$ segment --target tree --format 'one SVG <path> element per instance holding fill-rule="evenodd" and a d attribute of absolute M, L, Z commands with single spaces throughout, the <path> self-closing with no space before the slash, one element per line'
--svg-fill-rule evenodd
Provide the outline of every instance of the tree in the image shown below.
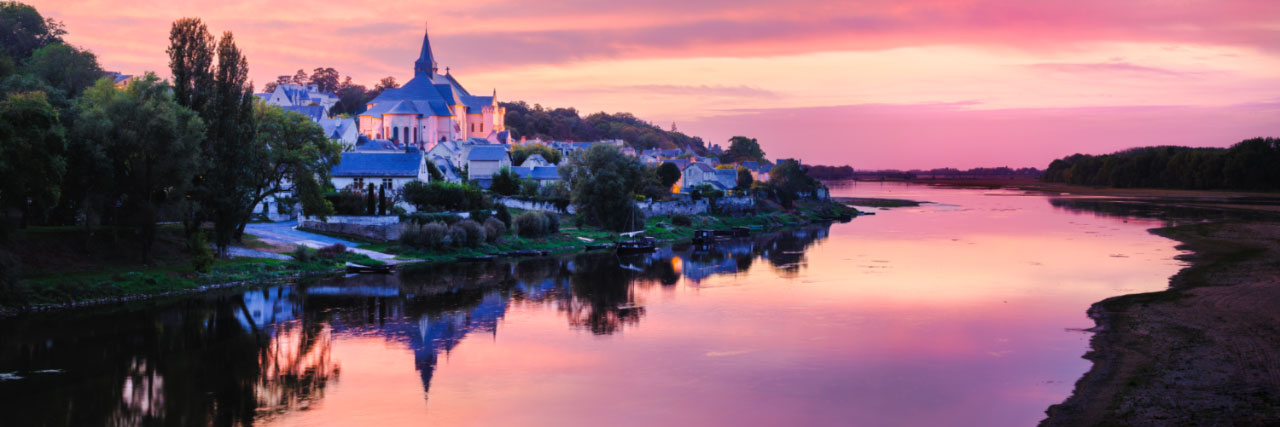
<path fill-rule="evenodd" d="M 0 209 L 16 208 L 23 213 L 21 225 L 25 226 L 33 213 L 32 208 L 43 210 L 57 202 L 60 196 L 60 184 L 66 169 L 66 145 L 65 130 L 61 124 L 57 112 L 41 92 L 29 92 L 12 95 L 0 102 Z"/>
<path fill-rule="evenodd" d="M 547 162 L 558 165 L 562 160 L 562 155 L 560 151 L 542 144 L 531 143 L 529 144 L 518 145 L 512 148 L 511 152 L 513 165 L 521 165 L 529 157 L 535 154 L 542 156 Z"/>
<path fill-rule="evenodd" d="M 175 99 L 179 104 L 203 115 L 213 88 L 213 66 L 215 41 L 204 23 L 199 18 L 183 18 L 173 23 L 170 34 L 170 44 L 166 51 L 170 58 L 170 68 Z"/>
<path fill-rule="evenodd" d="M 786 208 L 791 208 L 795 199 L 805 195 L 810 195 L 821 187 L 821 183 L 808 175 L 805 167 L 795 160 L 785 160 L 778 163 L 770 172 L 770 179 L 779 202 Z"/>
<path fill-rule="evenodd" d="M 756 139 L 743 136 L 735 136 L 729 139 L 730 145 L 728 149 L 720 158 L 722 163 L 736 163 L 746 161 L 763 161 L 765 156 L 764 152 L 759 145 Z"/>
<path fill-rule="evenodd" d="M 49 44 L 62 43 L 62 37 L 66 32 L 62 24 L 50 18 L 45 18 L 32 6 L 14 1 L 0 1 L 0 54 L 10 57 L 16 62 L 21 62 L 31 56 L 32 52 Z"/>
<path fill-rule="evenodd" d="M 76 121 L 72 133 L 78 150 L 86 150 L 88 159 L 74 162 L 90 169 L 85 171 L 73 171 L 70 175 L 81 175 L 84 181 L 108 178 L 102 182 L 93 183 L 83 182 L 81 207 L 86 218 L 86 228 L 93 214 L 117 205 L 120 213 L 117 217 L 138 229 L 142 237 L 143 259 L 149 259 L 151 247 L 156 237 L 156 225 L 165 210 L 181 202 L 194 175 L 199 157 L 199 145 L 204 136 L 204 124 L 195 112 L 180 105 L 174 100 L 170 86 L 151 72 L 122 90 L 116 89 L 110 79 L 102 79 L 86 91 L 76 104 Z M 90 164 L 97 159 L 100 164 Z"/>
<path fill-rule="evenodd" d="M 387 202 L 386 187 L 380 187 L 378 197 L 378 215 L 387 215 Z"/>
<path fill-rule="evenodd" d="M 293 84 L 305 86 L 309 82 L 309 77 L 304 69 L 299 69 L 292 78 L 290 82 Z"/>
<path fill-rule="evenodd" d="M 636 158 L 622 154 L 616 147 L 601 144 L 584 151 L 575 152 L 568 164 L 560 167 L 561 176 L 571 188 L 573 203 L 588 222 L 615 231 L 630 231 L 643 224 L 643 214 L 634 204 L 635 196 L 646 180 L 646 170 Z"/>
<path fill-rule="evenodd" d="M 254 189 L 250 206 L 256 206 L 267 198 L 289 192 L 292 183 L 292 193 L 302 201 L 304 212 L 312 216 L 325 217 L 333 212 L 333 206 L 324 199 L 324 186 L 317 184 L 330 182 L 329 172 L 340 160 L 342 149 L 341 145 L 326 138 L 321 127 L 304 115 L 259 101 L 254 102 L 255 147 L 263 147 L 266 151 L 257 159 L 261 162 L 254 168 L 263 171 Z M 245 223 L 239 225 L 242 232 Z"/>
<path fill-rule="evenodd" d="M 316 86 L 318 91 L 323 92 L 333 92 L 337 90 L 339 86 L 339 72 L 333 68 L 320 67 L 313 70 L 313 73 L 310 77 L 309 84 Z"/>
<path fill-rule="evenodd" d="M 682 176 L 682 173 L 676 164 L 669 162 L 664 162 L 657 168 L 656 172 L 663 187 L 667 188 L 668 190 L 680 180 Z"/>
<path fill-rule="evenodd" d="M 367 95 L 369 99 L 375 98 L 384 91 L 388 89 L 399 88 L 400 86 L 392 76 L 382 78 Z"/>
<path fill-rule="evenodd" d="M 754 178 L 750 170 L 744 167 L 737 168 L 737 188 L 743 191 L 747 191 L 751 187 L 754 182 Z"/>
<path fill-rule="evenodd" d="M 372 97 L 365 86 L 353 84 L 350 77 L 346 76 L 335 92 L 339 99 L 334 108 L 341 114 L 358 114 L 364 112 L 366 108 L 366 104 Z"/>
<path fill-rule="evenodd" d="M 502 167 L 500 170 L 492 175 L 492 182 L 489 189 L 494 192 L 506 196 L 516 195 L 520 190 L 520 176 L 508 167 Z"/>
<path fill-rule="evenodd" d="M 95 55 L 91 52 L 82 50 L 60 43 L 54 43 L 42 47 L 34 51 L 23 67 L 24 72 L 41 78 L 51 86 L 60 90 L 69 97 L 73 98 L 104 75 L 103 71 L 99 66 Z"/>
<path fill-rule="evenodd" d="M 426 161 L 427 165 L 429 176 L 430 181 L 444 181 L 445 177 L 440 169 L 432 161 Z"/>
<path fill-rule="evenodd" d="M 373 183 L 369 183 L 367 187 L 367 191 L 365 192 L 366 204 L 366 215 L 374 215 L 377 213 L 376 208 L 376 199 L 374 191 L 375 187 Z"/>

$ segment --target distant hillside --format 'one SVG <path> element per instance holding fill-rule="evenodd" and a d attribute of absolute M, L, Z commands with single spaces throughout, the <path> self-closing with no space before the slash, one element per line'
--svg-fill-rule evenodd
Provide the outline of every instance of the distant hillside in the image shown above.
<path fill-rule="evenodd" d="M 522 100 L 514 103 L 500 103 L 506 110 L 506 125 L 515 141 L 521 138 L 568 141 L 592 141 L 614 139 L 622 139 L 638 150 L 679 148 L 691 150 L 700 155 L 706 152 L 705 142 L 700 137 L 692 137 L 677 131 L 669 131 L 642 120 L 629 113 L 595 113 L 582 118 L 575 108 L 561 108 L 547 109 L 537 104 L 531 106 Z"/>
<path fill-rule="evenodd" d="M 1239 142 L 1227 149 L 1215 148 L 1197 148 L 1173 146 L 1141 147 L 1104 155 L 1077 154 L 1053 161 L 1042 177 L 1042 181 L 1083 185 L 1116 187 L 1147 188 L 1256 190 L 1269 191 L 1280 190 L 1280 138 L 1256 138 Z"/>

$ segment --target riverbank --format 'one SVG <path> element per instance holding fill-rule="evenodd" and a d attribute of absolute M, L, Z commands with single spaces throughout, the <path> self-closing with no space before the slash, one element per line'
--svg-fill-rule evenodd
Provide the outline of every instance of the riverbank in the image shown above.
<path fill-rule="evenodd" d="M 1164 424 L 1177 425 L 1270 425 L 1280 423 L 1280 220 L 1275 213 L 1274 195 L 1166 190 L 1093 189 L 1055 186 L 1051 190 L 1075 194 L 1088 193 L 1116 197 L 1113 202 L 1149 204 L 1159 209 L 1190 208 L 1236 213 L 1210 222 L 1195 222 L 1150 230 L 1154 233 L 1180 242 L 1179 249 L 1191 252 L 1179 258 L 1190 264 L 1171 278 L 1169 290 L 1116 297 L 1093 304 L 1088 313 L 1097 323 L 1087 358 L 1095 364 L 1078 382 L 1070 399 L 1049 408 L 1043 426 Z"/>

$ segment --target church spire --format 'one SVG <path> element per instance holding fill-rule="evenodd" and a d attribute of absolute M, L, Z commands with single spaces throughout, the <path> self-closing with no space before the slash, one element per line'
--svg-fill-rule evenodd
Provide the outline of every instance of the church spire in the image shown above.
<path fill-rule="evenodd" d="M 438 72 L 438 65 L 434 59 L 429 40 L 429 33 L 424 29 L 424 36 L 420 56 L 415 63 L 415 75 L 422 75 L 431 76 Z"/>

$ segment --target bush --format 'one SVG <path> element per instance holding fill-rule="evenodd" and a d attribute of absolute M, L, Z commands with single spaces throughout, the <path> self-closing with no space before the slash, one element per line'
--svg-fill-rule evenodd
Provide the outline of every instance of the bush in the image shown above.
<path fill-rule="evenodd" d="M 520 195 L 528 197 L 537 197 L 539 190 L 539 185 L 536 180 L 528 179 L 522 179 L 520 186 Z"/>
<path fill-rule="evenodd" d="M 414 225 L 403 231 L 400 237 L 400 241 L 402 245 L 423 249 L 441 249 L 446 248 L 450 245 L 448 225 L 441 222 L 432 222 L 420 226 Z"/>
<path fill-rule="evenodd" d="M 506 228 L 510 228 L 512 225 L 512 217 L 507 207 L 502 204 L 498 204 L 496 208 L 497 211 L 496 218 L 501 221 L 505 224 Z"/>
<path fill-rule="evenodd" d="M 414 213 L 402 218 L 402 222 L 409 222 L 418 225 L 424 225 L 436 222 L 440 222 L 449 225 L 455 224 L 463 219 L 459 216 L 454 214 L 444 213 L 434 213 L 416 212 Z"/>
<path fill-rule="evenodd" d="M 435 181 L 427 183 L 419 181 L 411 181 L 405 185 L 401 192 L 401 199 L 415 206 L 420 211 L 429 212 L 452 211 L 467 211 L 485 208 L 489 203 L 482 192 L 478 188 L 466 185 Z"/>
<path fill-rule="evenodd" d="M 338 215 L 364 215 L 366 206 L 364 205 L 365 199 L 363 194 L 352 189 L 348 188 L 338 192 L 327 193 L 323 198 L 330 202 L 334 209 L 334 213 Z"/>
<path fill-rule="evenodd" d="M 545 215 L 547 220 L 547 233 L 552 234 L 559 233 L 560 225 L 560 218 L 558 214 L 552 213 L 547 213 L 543 215 Z"/>
<path fill-rule="evenodd" d="M 207 272 L 209 267 L 214 263 L 214 256 L 213 252 L 205 238 L 203 232 L 197 231 L 190 236 L 188 240 L 188 249 L 191 255 L 191 259 L 194 270 L 200 272 Z"/>
<path fill-rule="evenodd" d="M 520 181 L 520 176 L 508 167 L 502 167 L 499 171 L 493 174 L 491 184 L 489 188 L 492 192 L 506 196 L 511 196 L 517 194 L 520 190 L 521 186 Z"/>
<path fill-rule="evenodd" d="M 305 246 L 301 245 L 296 245 L 292 255 L 297 262 L 304 263 L 310 262 L 313 258 L 311 252 Z"/>
<path fill-rule="evenodd" d="M 484 228 L 487 241 L 492 242 L 496 241 L 499 237 L 505 233 L 507 228 L 503 222 L 495 218 L 489 218 L 484 221 Z"/>
<path fill-rule="evenodd" d="M 458 246 L 473 247 L 478 247 L 486 241 L 485 231 L 484 227 L 475 221 L 471 220 L 465 220 L 451 227 L 450 233 L 454 238 L 454 244 Z M 453 232 L 454 228 L 462 230 L 461 239 L 457 239 L 458 235 Z"/>
<path fill-rule="evenodd" d="M 548 226 L 547 215 L 540 212 L 527 212 L 515 218 L 515 230 L 518 235 L 522 237 L 537 237 L 547 234 Z"/>
<path fill-rule="evenodd" d="M 672 224 L 679 226 L 683 226 L 687 227 L 692 225 L 693 222 L 691 217 L 687 215 L 683 214 L 676 214 L 671 217 Z"/>
<path fill-rule="evenodd" d="M 346 252 L 347 248 L 342 244 L 339 243 L 321 248 L 316 253 L 317 257 L 324 259 L 333 259 L 337 258 Z"/>
<path fill-rule="evenodd" d="M 483 223 L 492 216 L 492 212 L 487 209 L 483 209 L 479 210 L 475 210 L 470 212 L 470 219 L 475 221 L 478 223 Z"/>

